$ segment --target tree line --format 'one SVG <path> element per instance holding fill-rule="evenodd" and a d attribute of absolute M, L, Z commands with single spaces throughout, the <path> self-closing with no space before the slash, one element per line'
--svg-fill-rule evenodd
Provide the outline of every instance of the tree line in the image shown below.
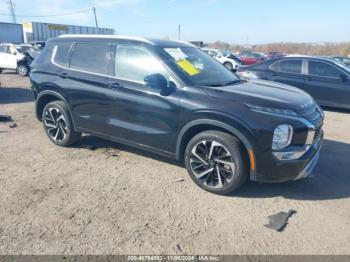
<path fill-rule="evenodd" d="M 249 46 L 247 45 L 235 45 L 220 41 L 215 42 L 207 45 L 209 47 L 219 49 L 230 50 L 234 52 L 237 52 L 249 50 L 256 52 L 268 52 L 273 51 L 282 52 L 288 54 L 313 55 L 330 56 L 340 55 L 339 56 L 350 56 L 350 42 L 340 43 L 292 43 L 286 42 L 265 44 Z"/>

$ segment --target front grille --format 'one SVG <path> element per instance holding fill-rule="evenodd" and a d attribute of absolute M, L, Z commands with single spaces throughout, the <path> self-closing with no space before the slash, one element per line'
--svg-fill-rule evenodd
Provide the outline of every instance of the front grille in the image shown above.
<path fill-rule="evenodd" d="M 323 119 L 321 113 L 318 109 L 316 105 L 314 103 L 314 105 L 304 110 L 299 112 L 304 118 L 311 122 L 314 126 L 318 127 L 319 125 L 321 128 L 323 121 Z"/>
<path fill-rule="evenodd" d="M 299 111 L 299 115 L 300 114 L 307 120 L 315 126 L 315 130 L 314 139 L 313 141 L 317 141 L 320 137 L 322 133 L 323 119 L 321 112 L 315 104 L 313 104 L 308 107 L 303 109 L 304 110 Z"/>

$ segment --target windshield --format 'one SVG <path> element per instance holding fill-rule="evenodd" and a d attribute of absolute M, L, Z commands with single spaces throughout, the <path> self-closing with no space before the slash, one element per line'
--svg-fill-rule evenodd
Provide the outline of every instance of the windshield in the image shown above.
<path fill-rule="evenodd" d="M 344 63 L 335 59 L 334 61 L 333 59 L 333 62 L 344 70 L 348 73 L 350 74 L 350 70 L 349 66 L 348 66 Z"/>
<path fill-rule="evenodd" d="M 160 49 L 162 49 L 167 63 L 170 63 L 170 66 L 181 72 L 193 85 L 198 86 L 223 86 L 233 84 L 241 81 L 239 78 L 210 56 L 201 50 L 197 48 L 191 47 L 165 47 Z"/>

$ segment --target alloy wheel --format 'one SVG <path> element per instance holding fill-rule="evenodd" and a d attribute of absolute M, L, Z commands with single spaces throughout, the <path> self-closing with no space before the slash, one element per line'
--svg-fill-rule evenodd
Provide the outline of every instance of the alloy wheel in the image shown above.
<path fill-rule="evenodd" d="M 18 70 L 19 74 L 23 76 L 27 75 L 28 69 L 24 66 L 19 66 Z"/>
<path fill-rule="evenodd" d="M 64 116 L 58 108 L 53 107 L 49 107 L 45 112 L 44 119 L 44 124 L 48 134 L 54 141 L 61 141 L 65 139 L 67 135 L 68 131 L 67 123 L 65 118 Z"/>
<path fill-rule="evenodd" d="M 190 156 L 190 166 L 193 173 L 197 180 L 205 186 L 208 187 L 217 189 L 221 188 L 230 183 L 233 179 L 235 175 L 236 166 L 228 149 L 220 143 L 216 141 L 201 141 L 193 147 Z"/>

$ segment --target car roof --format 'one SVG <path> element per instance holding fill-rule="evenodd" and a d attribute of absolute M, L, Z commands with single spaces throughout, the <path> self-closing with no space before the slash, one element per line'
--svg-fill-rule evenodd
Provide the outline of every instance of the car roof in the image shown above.
<path fill-rule="evenodd" d="M 111 35 L 82 35 L 84 34 L 78 35 L 70 35 L 66 34 L 68 35 L 62 35 L 55 39 L 59 39 L 80 40 L 82 39 L 90 41 L 94 39 L 118 40 L 127 40 L 141 42 L 149 44 L 154 46 L 181 47 L 194 47 L 198 48 L 196 46 L 190 43 L 184 41 L 172 40 L 155 39 L 133 36 Z"/>
<path fill-rule="evenodd" d="M 315 56 L 299 55 L 292 55 L 290 56 L 289 56 L 278 58 L 278 60 L 289 59 L 311 59 L 325 61 L 334 61 L 334 58 L 333 57 L 319 56 Z"/>

